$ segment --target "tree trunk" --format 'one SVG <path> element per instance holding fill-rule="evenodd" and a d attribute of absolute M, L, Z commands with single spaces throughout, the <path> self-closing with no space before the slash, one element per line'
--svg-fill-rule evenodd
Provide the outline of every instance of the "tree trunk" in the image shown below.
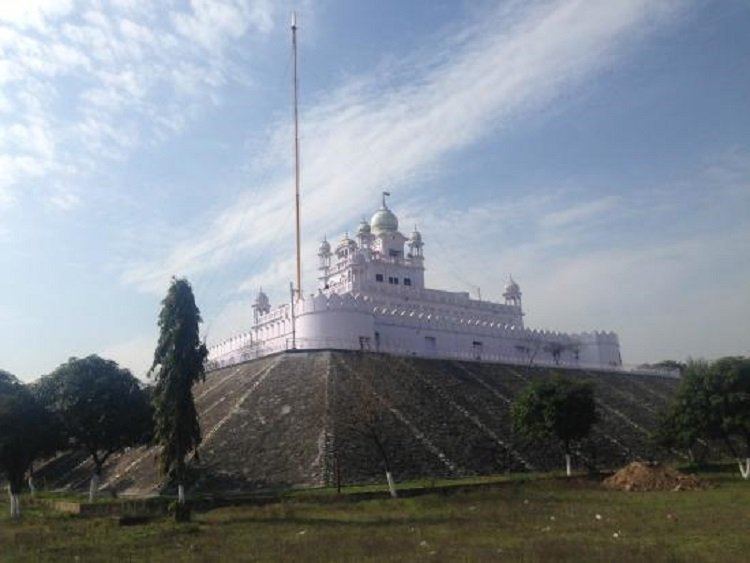
<path fill-rule="evenodd" d="M 184 505 L 186 500 L 185 497 L 184 485 L 180 484 L 178 486 L 178 503 Z"/>
<path fill-rule="evenodd" d="M 744 463 L 740 460 L 738 460 L 738 463 L 741 475 L 743 479 L 750 479 L 750 457 L 745 459 Z"/>
<path fill-rule="evenodd" d="M 99 487 L 100 477 L 100 469 L 96 469 L 91 478 L 89 492 L 89 502 L 94 502 L 96 498 Z"/>
<path fill-rule="evenodd" d="M 9 498 L 10 508 L 10 516 L 12 519 L 15 518 L 15 501 L 14 494 L 12 491 L 10 484 L 7 486 Z"/>
<path fill-rule="evenodd" d="M 389 489 L 390 495 L 393 498 L 397 498 L 397 492 L 393 478 L 391 473 L 388 469 L 386 472 L 386 476 Z"/>
<path fill-rule="evenodd" d="M 571 455 L 568 453 L 565 454 L 566 468 L 566 474 L 569 478 L 572 474 L 572 470 Z"/>
<path fill-rule="evenodd" d="M 10 506 L 10 517 L 15 520 L 19 519 L 21 514 L 20 505 L 20 501 L 17 494 L 9 483 L 8 490 Z"/>
<path fill-rule="evenodd" d="M 28 475 L 28 486 L 32 497 L 35 497 L 36 493 L 36 489 L 34 483 L 34 465 L 33 461 L 29 464 Z"/>

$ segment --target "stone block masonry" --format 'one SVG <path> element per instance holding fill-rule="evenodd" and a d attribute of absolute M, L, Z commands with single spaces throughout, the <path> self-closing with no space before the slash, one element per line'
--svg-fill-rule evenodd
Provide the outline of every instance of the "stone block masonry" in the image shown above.
<path fill-rule="evenodd" d="M 631 460 L 658 459 L 666 454 L 654 448 L 649 437 L 679 382 L 671 377 L 508 365 L 477 362 L 400 357 L 376 353 L 317 351 L 278 354 L 210 372 L 195 393 L 204 439 L 199 458 L 190 461 L 195 479 L 191 490 L 223 494 L 248 492 L 268 488 L 334 485 L 339 475 L 344 484 L 384 480 L 384 451 L 396 481 L 428 477 L 453 477 L 501 473 L 505 471 L 548 470 L 561 468 L 563 455 L 556 444 L 529 443 L 512 433 L 509 412 L 514 397 L 532 380 L 560 375 L 591 381 L 595 387 L 601 420 L 588 443 L 578 452 L 577 465 L 595 461 L 600 467 L 616 468 Z M 105 469 L 101 486 L 125 494 L 155 494 L 166 486 L 156 469 L 156 448 L 135 448 L 111 459 Z M 38 468 L 37 480 L 51 488 L 85 490 L 91 470 L 90 463 L 79 452 L 66 452 Z"/>

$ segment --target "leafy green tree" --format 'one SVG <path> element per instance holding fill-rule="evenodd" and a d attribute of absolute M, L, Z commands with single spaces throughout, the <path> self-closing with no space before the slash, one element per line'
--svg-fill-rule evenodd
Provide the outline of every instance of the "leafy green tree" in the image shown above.
<path fill-rule="evenodd" d="M 208 353 L 205 345 L 200 341 L 199 326 L 202 321 L 188 280 L 173 278 L 167 294 L 163 301 L 159 318 L 160 336 L 155 352 L 151 373 L 155 379 L 153 402 L 155 410 L 155 440 L 161 446 L 160 463 L 162 473 L 177 484 L 179 504 L 185 503 L 186 457 L 191 452 L 196 452 L 202 438 L 192 390 L 194 385 L 205 378 L 205 361 Z"/>
<path fill-rule="evenodd" d="M 690 360 L 681 379 L 680 385 L 670 408 L 661 420 L 655 436 L 658 443 L 664 447 L 686 451 L 691 461 L 695 459 L 695 452 L 699 443 L 707 438 L 709 434 L 709 425 L 708 414 L 710 410 L 709 396 L 706 386 L 707 376 L 710 366 L 708 362 L 700 360 Z"/>
<path fill-rule="evenodd" d="M 141 384 L 127 369 L 121 368 L 113 361 L 93 355 L 81 359 L 72 358 L 41 379 L 35 389 L 37 395 L 47 408 L 59 418 L 66 436 L 74 447 L 85 449 L 91 457 L 94 467 L 90 483 L 89 497 L 92 502 L 98 490 L 103 467 L 110 456 L 129 447 L 147 443 L 151 437 L 153 425 L 152 412 L 148 397 Z"/>
<path fill-rule="evenodd" d="M 589 383 L 573 381 L 558 377 L 547 381 L 535 381 L 522 392 L 514 403 L 512 409 L 513 426 L 515 431 L 531 440 L 557 439 L 564 450 L 567 476 L 571 476 L 571 454 L 574 443 L 583 439 L 587 436 L 598 419 L 593 388 Z"/>
<path fill-rule="evenodd" d="M 686 362 L 681 362 L 673 360 L 663 360 L 653 365 L 657 368 L 662 368 L 670 370 L 683 374 L 687 366 Z"/>
<path fill-rule="evenodd" d="M 727 448 L 737 461 L 743 478 L 750 479 L 750 358 L 734 357 L 727 357 L 718 360 L 712 364 L 710 374 L 710 383 L 709 388 L 713 391 L 710 398 L 711 404 L 716 414 L 713 419 L 718 426 L 714 435 L 720 436 Z"/>
<path fill-rule="evenodd" d="M 711 363 L 704 361 L 692 361 L 688 363 L 679 389 L 662 430 L 666 442 L 693 444 L 700 439 L 721 443 L 737 461 L 743 478 L 750 479 L 750 359 L 741 357 L 725 357 Z"/>
<path fill-rule="evenodd" d="M 57 446 L 55 427 L 51 416 L 34 398 L 30 391 L 9 373 L 0 370 L 0 470 L 5 476 L 8 482 L 11 518 L 20 518 L 20 505 L 19 496 L 23 481 L 34 460 L 41 456 L 51 454 Z"/>

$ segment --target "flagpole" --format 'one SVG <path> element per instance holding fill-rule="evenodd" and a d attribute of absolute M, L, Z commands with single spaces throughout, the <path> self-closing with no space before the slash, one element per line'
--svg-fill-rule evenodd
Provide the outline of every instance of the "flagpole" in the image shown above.
<path fill-rule="evenodd" d="M 294 147 L 295 169 L 295 215 L 296 237 L 296 294 L 298 299 L 302 299 L 301 260 L 300 205 L 300 175 L 299 152 L 298 100 L 298 70 L 297 47 L 297 14 L 293 11 L 291 24 L 292 36 L 293 58 L 293 80 L 294 102 Z"/>

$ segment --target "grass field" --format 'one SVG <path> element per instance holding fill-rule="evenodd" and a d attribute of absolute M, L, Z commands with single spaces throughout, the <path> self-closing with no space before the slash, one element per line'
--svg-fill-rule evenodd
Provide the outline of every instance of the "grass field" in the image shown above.
<path fill-rule="evenodd" d="M 478 560 L 743 561 L 750 560 L 750 482 L 742 482 L 736 474 L 712 474 L 704 476 L 714 485 L 710 490 L 650 493 L 623 493 L 603 490 L 597 482 L 581 479 L 510 480 L 473 490 L 466 488 L 446 494 L 431 494 L 399 499 L 353 500 L 352 496 L 338 498 L 331 494 L 290 496 L 287 500 L 263 506 L 238 506 L 197 513 L 192 524 L 175 524 L 169 518 L 134 527 L 121 527 L 111 518 L 87 519 L 55 513 L 41 506 L 30 507 L 28 498 L 21 499 L 26 509 L 22 522 L 14 523 L 6 517 L 7 503 L 0 506 L 0 556 L 1 560 L 99 561 L 149 560 L 153 561 L 308 560 L 474 561 Z"/>

